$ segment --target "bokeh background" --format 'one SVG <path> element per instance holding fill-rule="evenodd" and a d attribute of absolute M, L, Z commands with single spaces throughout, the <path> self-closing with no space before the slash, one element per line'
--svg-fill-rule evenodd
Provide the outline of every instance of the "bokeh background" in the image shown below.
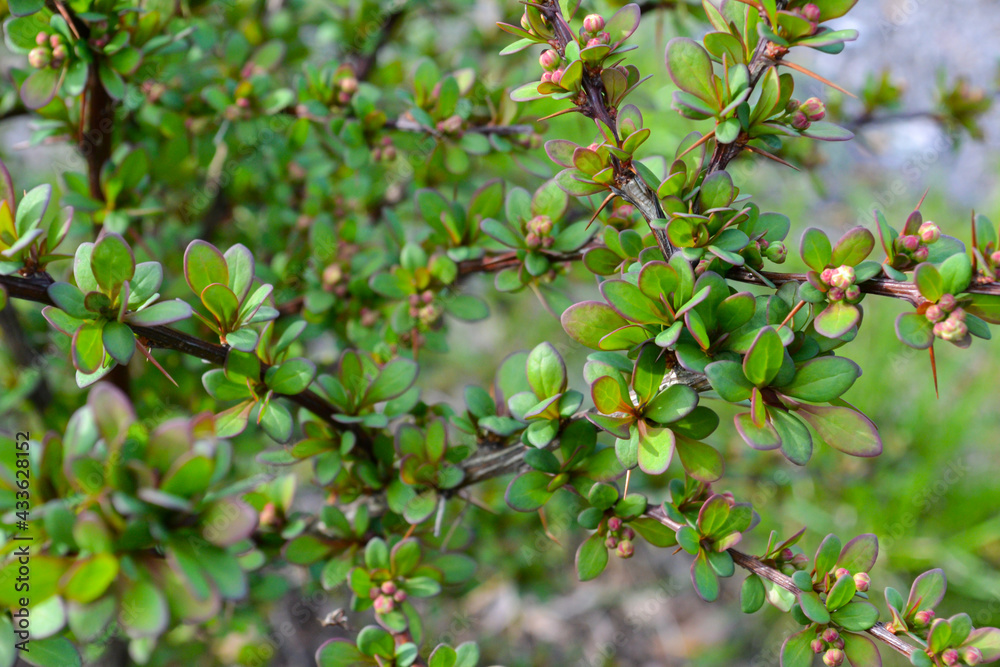
<path fill-rule="evenodd" d="M 1000 624 L 1000 402 L 1000 347 L 979 341 L 966 351 L 937 345 L 940 396 L 936 398 L 928 356 L 897 343 L 891 327 L 903 304 L 869 301 L 861 336 L 843 352 L 861 365 L 865 373 L 845 398 L 864 410 L 881 428 L 886 451 L 876 460 L 852 459 L 821 447 L 806 468 L 791 467 L 779 454 L 750 451 L 726 424 L 709 440 L 727 455 L 726 489 L 751 502 L 764 520 L 743 544 L 750 551 L 761 549 L 771 528 L 788 535 L 808 525 L 804 546 L 810 552 L 829 531 L 846 539 L 868 531 L 880 535 L 881 551 L 873 580 L 905 591 L 915 575 L 932 567 L 945 567 L 950 585 L 941 612 L 970 612 L 976 625 Z M 794 60 L 857 92 L 886 69 L 903 92 L 899 106 L 864 120 L 862 105 L 800 76 L 796 98 L 820 95 L 846 124 L 857 124 L 855 142 L 792 147 L 789 159 L 811 167 L 799 172 L 757 160 L 739 160 L 732 169 L 737 184 L 766 210 L 781 211 L 792 218 L 794 240 L 806 226 L 821 226 L 833 236 L 857 224 L 872 224 L 872 209 L 878 207 L 897 228 L 927 190 L 923 215 L 967 242 L 971 209 L 1000 219 L 997 112 L 980 118 L 981 138 L 934 117 L 943 93 L 961 77 L 988 98 L 997 94 L 1000 16 L 992 0 L 863 0 L 834 27 L 859 29 L 861 37 L 838 56 L 796 52 Z M 481 563 L 476 579 L 459 598 L 434 601 L 428 635 L 453 642 L 474 638 L 481 642 L 485 665 L 777 666 L 780 644 L 793 622 L 771 608 L 746 619 L 738 611 L 739 576 L 725 582 L 723 600 L 708 606 L 695 597 L 688 581 L 689 556 L 641 546 L 631 561 L 614 559 L 599 580 L 577 583 L 572 557 L 581 535 L 574 527 L 575 505 L 560 497 L 546 512 L 556 542 L 546 537 L 536 515 L 490 514 L 472 507 L 464 517 Z M 579 390 L 584 386 L 579 372 L 587 351 L 575 346 L 532 293 L 498 297 L 487 279 L 469 286 L 490 300 L 494 316 L 477 324 L 452 324 L 450 353 L 423 357 L 428 398 L 459 403 L 464 385 L 488 385 L 504 356 L 549 339 L 564 353 Z M 494 26 L 497 19 L 516 23 L 521 10 L 515 1 L 418 3 L 380 57 L 380 65 L 407 72 L 415 55 L 429 55 L 454 67 L 473 66 L 490 85 L 516 85 L 536 77 L 534 50 L 503 59 L 468 49 L 468 43 L 483 42 L 485 53 L 495 53 L 510 40 Z M 649 9 L 633 42 L 640 46 L 629 59 L 652 77 L 630 101 L 641 108 L 654 137 L 644 146 L 643 156 L 672 155 L 679 139 L 697 126 L 670 110 L 671 85 L 661 56 L 672 35 L 697 35 L 706 28 L 685 3 L 667 2 L 669 9 Z M 28 121 L 16 116 L 0 121 L 0 153 L 20 184 L 49 179 L 70 152 L 65 146 L 23 147 L 31 132 Z M 482 169 L 529 188 L 553 172 L 539 150 L 517 162 L 484 160 Z M 275 664 L 302 665 L 326 633 L 314 621 L 297 630 Z M 593 127 L 572 116 L 551 121 L 545 138 L 566 137 L 585 143 Z M 596 286 L 581 273 L 568 292 L 574 301 L 594 296 Z M 0 356 L 0 378 L 9 386 L 15 371 L 8 340 Z M 311 608 L 321 617 L 327 609 L 347 605 L 346 593 L 333 593 Z M 502 506 L 502 481 L 479 490 L 486 504 Z M 26 408 L 19 401 L 0 401 L 0 419 L 11 419 Z M 559 108 L 543 101 L 523 110 L 536 118 Z M 296 600 L 294 593 L 273 611 L 276 624 Z M 585 2 L 585 9 L 612 10 L 610 4 Z M 655 499 L 663 488 L 637 486 Z M 907 664 L 885 652 L 885 665 Z M 317 38 L 337 42 L 318 25 Z M 788 270 L 799 269 L 797 258 L 789 257 Z"/>

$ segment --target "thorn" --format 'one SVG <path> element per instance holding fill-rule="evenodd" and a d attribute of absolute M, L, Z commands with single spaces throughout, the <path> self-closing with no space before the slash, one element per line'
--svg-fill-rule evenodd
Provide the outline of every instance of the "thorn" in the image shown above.
<path fill-rule="evenodd" d="M 672 553 L 672 555 L 675 555 L 681 552 L 684 549 L 681 547 L 677 547 Z"/>
<path fill-rule="evenodd" d="M 801 171 L 797 167 L 783 159 L 762 149 L 748 145 L 744 148 L 749 151 L 757 154 L 783 165 L 791 168 L 797 171 Z"/>
<path fill-rule="evenodd" d="M 928 349 L 929 349 L 932 372 L 934 380 L 936 398 L 940 399 L 939 398 L 939 391 L 937 374 L 936 367 L 936 362 L 934 350 L 933 343 L 932 344 Z"/>
<path fill-rule="evenodd" d="M 562 546 L 558 539 L 550 532 L 546 518 L 544 508 L 540 508 L 538 511 L 545 535 L 551 540 L 558 545 Z"/>
<path fill-rule="evenodd" d="M 918 211 L 921 207 L 928 193 L 930 188 L 928 187 L 923 194 L 917 204 L 914 210 L 914 211 Z"/>
<path fill-rule="evenodd" d="M 152 356 L 149 350 L 141 343 L 137 339 L 136 346 L 149 362 L 150 362 L 172 383 L 176 386 L 179 386 L 176 381 L 172 378 Z"/>
<path fill-rule="evenodd" d="M 851 97 L 857 99 L 856 95 L 823 77 L 801 66 L 791 62 L 780 60 L 776 64 L 786 66 L 815 79 Z"/>
<path fill-rule="evenodd" d="M 715 135 L 715 128 L 707 134 L 704 135 L 698 140 L 675 158 L 675 160 L 680 159 L 688 153 L 702 144 Z"/>
<path fill-rule="evenodd" d="M 404 535 L 402 539 L 405 540 L 412 536 L 416 528 L 416 524 L 411 524 L 410 528 L 407 531 Z"/>
<path fill-rule="evenodd" d="M 500 515 L 497 511 L 473 496 L 463 493 L 459 493 L 460 498 L 482 510 L 494 515 Z"/>
<path fill-rule="evenodd" d="M 601 212 L 611 200 L 613 200 L 616 195 L 614 193 L 610 193 L 603 201 L 600 205 L 595 211 L 593 215 L 589 221 L 587 227 L 584 229 L 589 229 L 590 226 L 596 219 Z"/>
<path fill-rule="evenodd" d="M 573 107 L 558 111 L 541 118 L 539 118 L 537 122 L 541 122 L 566 114 L 580 111 L 579 107 Z"/>
<path fill-rule="evenodd" d="M 784 319 L 777 328 L 779 330 L 783 327 L 787 325 L 797 313 L 805 304 L 807 302 L 800 300 L 796 305 Z"/>
<path fill-rule="evenodd" d="M 631 469 L 626 470 L 626 476 L 623 494 L 623 498 L 627 496 L 630 479 Z"/>
<path fill-rule="evenodd" d="M 976 215 L 974 208 L 971 213 L 971 243 L 973 251 L 971 252 L 972 258 L 971 262 L 972 264 L 973 275 L 976 275 L 977 271 L 977 255 L 976 248 L 978 248 L 975 220 Z"/>

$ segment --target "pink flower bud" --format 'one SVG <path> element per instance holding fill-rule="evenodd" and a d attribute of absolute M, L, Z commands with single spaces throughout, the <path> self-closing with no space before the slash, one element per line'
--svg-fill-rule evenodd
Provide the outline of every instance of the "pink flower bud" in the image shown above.
<path fill-rule="evenodd" d="M 244 109 L 250 107 L 250 101 L 248 98 L 244 98 L 240 97 L 236 101 L 237 106 Z"/>
<path fill-rule="evenodd" d="M 57 47 L 63 43 L 63 39 L 61 35 L 57 33 L 54 33 L 49 36 L 49 45 L 53 48 Z"/>
<path fill-rule="evenodd" d="M 846 289 L 855 283 L 855 272 L 853 267 L 846 265 L 842 265 L 833 271 L 829 284 L 834 287 Z"/>
<path fill-rule="evenodd" d="M 826 652 L 823 657 L 823 663 L 829 667 L 838 667 L 844 663 L 845 655 L 842 650 L 834 648 L 827 651 Z"/>
<path fill-rule="evenodd" d="M 983 658 L 981 651 L 975 647 L 969 647 L 963 650 L 963 659 L 966 664 L 972 666 L 978 665 L 982 662 Z"/>
<path fill-rule="evenodd" d="M 36 34 L 35 41 L 36 45 L 43 46 L 48 44 L 48 34 L 43 32 L 38 32 L 40 33 Z"/>
<path fill-rule="evenodd" d="M 958 652 L 955 648 L 950 648 L 941 653 L 941 659 L 944 665 L 951 667 L 958 664 L 960 657 Z"/>
<path fill-rule="evenodd" d="M 618 542 L 618 538 L 613 535 L 608 535 L 605 541 L 605 546 L 609 549 L 613 549 L 617 547 Z"/>
<path fill-rule="evenodd" d="M 408 598 L 407 593 L 401 589 L 396 591 L 393 595 L 393 600 L 398 603 L 404 602 Z"/>
<path fill-rule="evenodd" d="M 613 532 L 617 532 L 622 526 L 622 520 L 618 517 L 611 517 L 608 521 L 608 529 Z"/>
<path fill-rule="evenodd" d="M 822 640 L 829 643 L 835 642 L 840 636 L 837 630 L 833 628 L 828 628 L 824 630 L 821 636 Z"/>
<path fill-rule="evenodd" d="M 554 84 L 559 85 L 564 72 L 563 68 L 558 68 L 551 72 L 551 76 L 550 81 Z"/>
<path fill-rule="evenodd" d="M 372 587 L 370 588 L 369 593 L 369 598 L 373 600 L 377 598 L 380 594 L 380 591 L 378 587 Z"/>
<path fill-rule="evenodd" d="M 847 569 L 842 567 L 835 570 L 835 576 L 838 580 L 845 576 L 849 576 L 851 572 Z"/>
<path fill-rule="evenodd" d="M 922 262 L 927 260 L 929 256 L 929 249 L 925 246 L 920 246 L 913 252 L 912 256 L 914 260 L 918 262 Z"/>
<path fill-rule="evenodd" d="M 543 82 L 551 82 L 552 78 L 552 73 L 547 71 L 542 73 L 541 80 Z"/>
<path fill-rule="evenodd" d="M 832 285 L 834 270 L 830 268 L 827 268 L 822 271 L 820 275 L 820 279 L 824 284 L 828 285 Z"/>
<path fill-rule="evenodd" d="M 543 69 L 550 71 L 555 70 L 561 62 L 561 58 L 556 51 L 549 49 L 542 53 L 539 58 L 539 62 Z"/>
<path fill-rule="evenodd" d="M 836 640 L 833 644 L 833 648 L 842 649 L 846 648 L 845 647 L 845 643 L 842 637 Z"/>
<path fill-rule="evenodd" d="M 421 295 L 421 299 L 425 304 L 429 304 L 433 301 L 434 297 L 434 293 L 430 290 L 425 290 Z"/>
<path fill-rule="evenodd" d="M 955 309 L 957 305 L 957 301 L 953 295 L 949 294 L 944 294 L 939 300 L 937 305 L 941 307 L 946 313 L 949 313 Z"/>
<path fill-rule="evenodd" d="M 811 123 L 807 115 L 800 110 L 795 112 L 792 118 L 791 125 L 794 129 L 801 131 L 808 129 Z"/>
<path fill-rule="evenodd" d="M 347 93 L 352 94 L 358 90 L 359 82 L 354 76 L 348 76 L 340 80 L 339 85 L 341 90 Z"/>
<path fill-rule="evenodd" d="M 821 11 L 818 6 L 812 3 L 810 3 L 803 6 L 800 10 L 800 14 L 807 20 L 813 23 L 818 23 L 821 19 Z"/>
<path fill-rule="evenodd" d="M 920 244 L 920 238 L 916 235 L 903 235 L 898 238 L 897 242 L 900 248 L 907 252 L 913 252 L 917 250 Z"/>
<path fill-rule="evenodd" d="M 623 559 L 627 559 L 632 557 L 634 553 L 634 544 L 629 540 L 622 540 L 617 546 L 617 555 Z"/>
<path fill-rule="evenodd" d="M 871 582 L 869 573 L 864 572 L 861 572 L 854 574 L 853 578 L 855 583 L 856 589 L 861 592 L 865 592 L 868 591 Z"/>
<path fill-rule="evenodd" d="M 803 112 L 810 121 L 817 121 L 822 120 L 825 115 L 825 107 L 822 101 L 815 97 L 811 97 L 801 104 L 799 111 Z"/>
<path fill-rule="evenodd" d="M 784 548 L 781 553 L 781 560 L 789 561 L 794 558 L 795 554 L 790 548 Z"/>
<path fill-rule="evenodd" d="M 921 241 L 927 244 L 931 244 L 940 239 L 941 233 L 940 228 L 933 221 L 926 221 L 919 227 L 918 232 Z"/>
<path fill-rule="evenodd" d="M 813 640 L 810 644 L 812 650 L 816 655 L 824 651 L 825 645 L 821 639 L 818 638 Z"/>
<path fill-rule="evenodd" d="M 922 610 L 916 613 L 914 617 L 914 623 L 919 627 L 928 625 L 935 617 L 933 610 L 927 609 L 926 610 Z"/>
<path fill-rule="evenodd" d="M 585 31 L 591 34 L 596 34 L 603 30 L 605 26 L 605 21 L 601 15 L 595 14 L 590 14 L 583 19 L 583 27 Z"/>
<path fill-rule="evenodd" d="M 610 44 L 611 40 L 611 35 L 607 32 L 599 32 L 596 37 L 599 43 L 604 44 Z"/>
<path fill-rule="evenodd" d="M 956 308 L 950 315 L 948 319 L 955 320 L 955 321 L 964 322 L 966 318 L 966 311 L 961 308 Z"/>
<path fill-rule="evenodd" d="M 45 47 L 38 47 L 31 50 L 28 55 L 28 61 L 31 67 L 38 69 L 41 69 L 47 66 L 51 61 L 51 54 Z"/>
<path fill-rule="evenodd" d="M 852 285 L 845 290 L 845 299 L 850 303 L 856 303 L 860 301 L 862 294 L 860 288 L 856 285 Z"/>
<path fill-rule="evenodd" d="M 376 613 L 381 614 L 387 614 L 393 611 L 395 606 L 392 598 L 385 595 L 379 595 L 375 600 L 373 606 Z"/>
<path fill-rule="evenodd" d="M 1000 266 L 1000 251 L 996 251 L 990 255 L 990 259 L 991 263 L 995 266 Z"/>
<path fill-rule="evenodd" d="M 387 581 L 382 584 L 380 588 L 381 592 L 387 595 L 393 595 L 398 589 L 395 583 L 391 581 Z"/>
<path fill-rule="evenodd" d="M 834 302 L 843 300 L 845 296 L 845 292 L 842 288 L 836 287 L 832 287 L 827 293 L 827 297 L 829 301 Z"/>
<path fill-rule="evenodd" d="M 589 48 L 589 47 L 600 46 L 606 43 L 596 37 L 592 37 L 587 40 L 585 46 Z"/>
<path fill-rule="evenodd" d="M 635 536 L 635 532 L 631 527 L 625 526 L 622 531 L 623 538 L 627 540 L 632 540 Z"/>
<path fill-rule="evenodd" d="M 800 101 L 796 99 L 791 99 L 786 103 L 785 112 L 788 113 L 792 113 L 798 110 L 801 105 Z"/>
<path fill-rule="evenodd" d="M 935 323 L 942 321 L 947 316 L 940 306 L 935 304 L 930 306 L 929 306 L 925 312 L 925 316 L 930 322 Z"/>
<path fill-rule="evenodd" d="M 553 228 L 553 224 L 551 218 L 546 215 L 539 215 L 532 218 L 527 224 L 527 229 L 541 237 L 548 236 L 551 232 Z"/>
<path fill-rule="evenodd" d="M 523 13 L 520 22 L 522 28 L 528 32 L 532 32 L 532 28 L 526 13 Z"/>
<path fill-rule="evenodd" d="M 65 59 L 67 55 L 67 50 L 65 45 L 61 44 L 53 48 L 52 52 L 52 56 L 54 60 L 60 61 Z"/>
<path fill-rule="evenodd" d="M 527 247 L 532 249 L 536 249 L 542 245 L 542 239 L 534 232 L 528 232 L 525 237 L 525 243 Z"/>
<path fill-rule="evenodd" d="M 809 562 L 809 557 L 802 553 L 794 554 L 793 558 L 789 561 L 796 569 L 800 570 L 804 569 L 808 566 Z"/>

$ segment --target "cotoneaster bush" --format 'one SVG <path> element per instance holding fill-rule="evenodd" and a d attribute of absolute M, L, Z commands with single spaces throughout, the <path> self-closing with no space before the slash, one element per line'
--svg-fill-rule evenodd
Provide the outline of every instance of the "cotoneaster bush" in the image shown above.
<path fill-rule="evenodd" d="M 842 125 L 830 120 L 841 101 L 796 95 L 796 78 L 815 75 L 793 59 L 806 48 L 835 55 L 859 35 L 836 24 L 857 0 L 710 0 L 669 4 L 701 38 L 670 38 L 662 65 L 645 72 L 630 62 L 642 11 L 636 3 L 601 12 L 566 0 L 504 5 L 500 29 L 467 20 L 474 2 L 202 3 L 9 0 L 4 41 L 20 58 L 2 102 L 6 115 L 31 115 L 31 144 L 75 143 L 52 184 L 0 169 L 0 306 L 9 309 L 4 327 L 37 346 L 53 341 L 42 373 L 24 373 L 7 388 L 31 432 L 28 458 L 5 446 L 0 474 L 0 663 L 66 667 L 97 659 L 146 665 L 281 665 L 291 630 L 273 630 L 272 604 L 293 590 L 327 639 L 314 654 L 318 666 L 472 667 L 480 662 L 476 644 L 441 644 L 427 628 L 428 598 L 469 591 L 483 569 L 469 507 L 539 514 L 556 495 L 572 502 L 581 534 L 574 564 L 581 581 L 599 577 L 610 561 L 646 549 L 689 553 L 691 586 L 706 603 L 718 599 L 723 580 L 740 574 L 742 612 L 775 606 L 799 625 L 779 649 L 783 667 L 881 665 L 880 653 L 897 652 L 919 666 L 979 665 L 1000 660 L 1000 631 L 938 607 L 947 589 L 944 570 L 931 568 L 899 592 L 869 575 L 880 552 L 877 535 L 754 534 L 760 518 L 751 504 L 727 491 L 726 452 L 704 441 L 719 429 L 734 433 L 771 466 L 806 466 L 821 447 L 864 459 L 885 450 L 878 425 L 843 397 L 864 370 L 850 358 L 853 343 L 924 350 L 985 345 L 1000 318 L 1000 255 L 996 225 L 976 214 L 965 239 L 950 237 L 917 209 L 898 222 L 872 210 L 870 223 L 832 238 L 813 221 L 762 209 L 727 168 L 738 158 L 815 165 L 814 141 L 850 141 L 850 129 L 899 104 L 899 89 L 887 75 L 870 78 L 862 93 L 863 115 Z M 472 286 L 480 273 L 515 299 L 540 299 L 569 336 L 506 358 L 489 387 L 468 386 L 460 403 L 439 400 L 422 385 L 424 359 L 446 366 L 451 322 L 485 320 L 490 308 Z M 960 81 L 943 91 L 936 120 L 976 137 L 989 101 Z M 669 84 L 674 110 L 698 128 L 676 142 L 634 91 Z M 20 633 L 18 534 L 31 536 L 30 635 Z M 892 331 L 867 331 L 864 313 L 896 298 L 908 304 Z M 567 113 L 586 119 L 574 141 L 551 136 Z M 591 351 L 581 369 L 564 361 L 567 339 Z M 350 600 L 347 611 L 324 606 L 325 590 Z M 779 271 L 789 254 L 801 259 L 805 274 Z M 504 487 L 503 504 L 476 489 Z"/>

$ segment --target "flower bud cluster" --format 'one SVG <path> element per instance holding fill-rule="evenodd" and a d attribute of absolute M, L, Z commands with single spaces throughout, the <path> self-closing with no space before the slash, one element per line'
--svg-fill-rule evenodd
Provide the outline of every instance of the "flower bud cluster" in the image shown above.
<path fill-rule="evenodd" d="M 553 223 L 549 215 L 538 215 L 529 220 L 526 224 L 526 229 L 525 244 L 531 249 L 549 248 L 553 245 L 555 240 L 551 235 L 553 228 Z"/>
<path fill-rule="evenodd" d="M 942 235 L 939 226 L 930 220 L 920 224 L 916 234 L 905 234 L 896 238 L 893 244 L 896 253 L 906 256 L 914 263 L 919 263 L 927 260 L 929 255 L 929 245 L 937 242 Z"/>
<path fill-rule="evenodd" d="M 965 322 L 966 314 L 964 310 L 958 306 L 956 298 L 950 294 L 944 294 L 936 304 L 930 304 L 923 315 L 933 324 L 933 332 L 935 336 L 949 342 L 956 342 L 962 340 L 968 334 L 968 328 Z"/>
<path fill-rule="evenodd" d="M 51 33 L 39 32 L 35 38 L 36 47 L 31 50 L 28 55 L 29 64 L 34 68 L 39 69 L 50 67 L 54 69 L 61 68 L 68 56 L 68 46 L 63 36 L 57 33 Z"/>
<path fill-rule="evenodd" d="M 830 268 L 825 269 L 820 275 L 821 282 L 828 288 L 827 297 L 830 302 L 845 301 L 850 304 L 855 304 L 861 301 L 862 295 L 860 288 L 855 283 L 856 277 L 854 267 L 847 265 L 842 265 L 836 269 Z"/>
<path fill-rule="evenodd" d="M 379 587 L 372 587 L 369 592 L 369 596 L 373 601 L 373 608 L 377 614 L 387 614 L 395 610 L 397 604 L 404 602 L 407 598 L 406 592 L 400 588 L 393 580 L 384 581 Z"/>
<path fill-rule="evenodd" d="M 824 119 L 826 112 L 825 106 L 822 101 L 815 97 L 811 97 L 804 102 L 799 102 L 796 100 L 790 100 L 786 106 L 786 114 L 789 118 L 789 122 L 794 129 L 801 131 L 808 129 L 812 123 Z"/>
<path fill-rule="evenodd" d="M 409 298 L 409 315 L 414 318 L 419 320 L 421 324 L 429 326 L 435 322 L 442 315 L 441 310 L 434 302 L 434 293 L 430 290 L 426 290 L 421 294 L 411 294 Z"/>
<path fill-rule="evenodd" d="M 635 534 L 633 529 L 624 525 L 621 519 L 617 517 L 611 517 L 608 521 L 607 525 L 608 529 L 608 534 L 605 540 L 605 546 L 609 549 L 615 549 L 617 554 L 620 558 L 627 559 L 632 557 L 634 553 L 634 546 L 633 541 Z"/>
<path fill-rule="evenodd" d="M 441 132 L 447 134 L 458 134 L 462 129 L 464 121 L 461 116 L 456 114 L 436 123 L 436 129 Z"/>
<path fill-rule="evenodd" d="M 843 651 L 845 644 L 839 633 L 836 629 L 828 627 L 820 632 L 816 638 L 810 643 L 810 647 L 814 654 L 823 654 L 822 660 L 824 664 L 830 667 L 836 667 L 843 664 L 846 656 Z"/>
<path fill-rule="evenodd" d="M 382 161 L 390 162 L 396 159 L 398 154 L 391 137 L 386 136 L 382 138 L 380 146 L 376 146 L 372 151 L 372 159 L 377 162 Z"/>

